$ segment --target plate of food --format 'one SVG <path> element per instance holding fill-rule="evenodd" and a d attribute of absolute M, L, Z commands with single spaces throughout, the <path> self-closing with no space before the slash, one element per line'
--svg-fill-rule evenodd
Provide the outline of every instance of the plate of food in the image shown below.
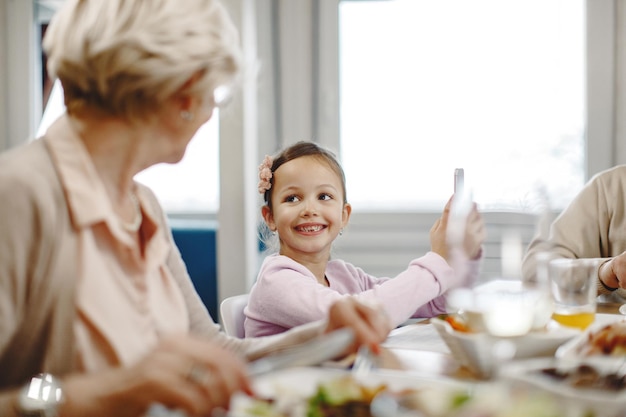
<path fill-rule="evenodd" d="M 358 378 L 344 370 L 321 368 L 292 368 L 263 375 L 254 379 L 255 398 L 240 394 L 233 398 L 228 417 L 344 417 L 360 416 L 367 417 L 466 417 L 470 416 L 493 417 L 508 415 L 515 410 L 516 414 L 537 417 L 565 417 L 562 406 L 552 398 L 540 393 L 530 394 L 526 391 L 511 392 L 506 385 L 489 383 L 467 383 L 444 379 L 423 379 L 411 374 L 398 371 L 373 371 L 364 378 Z"/>
<path fill-rule="evenodd" d="M 626 317 L 614 315 L 597 315 L 596 322 L 586 329 L 582 334 L 568 342 L 559 348 L 554 356 L 561 358 L 580 358 L 597 356 L 621 360 L 626 359 Z"/>
<path fill-rule="evenodd" d="M 563 404 L 567 405 L 569 410 L 576 410 L 584 415 L 603 416 L 623 416 L 623 412 L 626 407 L 626 368 L 623 360 L 618 364 L 612 359 L 601 357 L 590 357 L 582 359 L 537 358 L 510 362 L 499 369 L 499 375 L 502 379 L 510 381 L 516 384 L 534 388 L 539 391 L 550 393 Z"/>
<path fill-rule="evenodd" d="M 451 352 L 461 364 L 481 377 L 490 377 L 494 371 L 498 361 L 504 362 L 513 359 L 553 356 L 558 348 L 565 343 L 581 334 L 580 330 L 562 326 L 552 320 L 544 328 L 533 330 L 522 336 L 500 337 L 493 336 L 482 329 L 476 331 L 456 314 L 450 314 L 431 319 L 431 322 L 447 345 Z"/>
<path fill-rule="evenodd" d="M 349 370 L 317 367 L 296 367 L 270 373 L 254 378 L 253 387 L 256 394 L 254 398 L 242 395 L 234 396 L 229 417 L 297 417 L 334 415 L 332 416 L 372 415 L 369 411 L 370 406 L 376 395 L 383 394 L 397 398 L 418 392 L 433 384 L 435 380 L 437 385 L 464 396 L 471 385 L 450 380 L 422 379 L 397 371 L 371 371 L 364 377 L 357 377 Z M 333 409 L 333 414 L 328 414 L 329 409 Z"/>

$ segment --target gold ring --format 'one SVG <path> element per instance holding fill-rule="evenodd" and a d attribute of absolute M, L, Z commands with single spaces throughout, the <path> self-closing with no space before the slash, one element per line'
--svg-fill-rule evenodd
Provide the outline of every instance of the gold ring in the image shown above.
<path fill-rule="evenodd" d="M 204 366 L 197 364 L 193 364 L 186 375 L 186 379 L 191 382 L 200 385 L 207 385 L 210 378 L 210 376 L 207 370 Z"/>

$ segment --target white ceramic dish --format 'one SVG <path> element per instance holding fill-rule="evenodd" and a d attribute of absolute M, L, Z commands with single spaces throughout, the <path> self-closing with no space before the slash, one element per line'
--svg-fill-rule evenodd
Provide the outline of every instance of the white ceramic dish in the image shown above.
<path fill-rule="evenodd" d="M 454 417 L 487 416 L 570 417 L 584 417 L 580 414 L 566 414 L 561 403 L 553 397 L 527 390 L 511 391 L 509 385 L 498 382 L 471 383 L 442 378 L 423 378 L 410 373 L 405 373 L 398 371 L 377 371 L 369 374 L 363 379 L 357 377 L 358 382 L 366 386 L 373 385 L 386 384 L 391 391 L 399 391 L 407 389 L 416 390 L 411 398 L 419 403 L 423 413 L 417 413 L 408 409 L 397 414 L 393 412 L 383 413 L 387 417 L 443 416 Z M 347 375 L 351 375 L 350 371 L 324 368 L 305 368 L 287 369 L 262 375 L 255 378 L 253 384 L 258 395 L 274 399 L 277 403 L 271 411 L 285 410 L 281 416 L 298 417 L 305 417 L 307 400 L 316 391 L 319 384 Z M 236 395 L 232 401 L 228 417 L 276 416 L 276 413 L 255 414 L 250 412 L 250 408 L 258 404 L 252 398 L 242 395 Z M 462 405 L 458 402 L 462 398 Z"/>
<path fill-rule="evenodd" d="M 320 383 L 352 374 L 349 370 L 332 368 L 314 367 L 295 367 L 275 372 L 254 378 L 253 386 L 256 393 L 261 396 L 273 396 L 277 390 L 282 392 L 292 390 L 299 396 L 308 396 L 314 393 Z M 430 384 L 435 383 L 458 388 L 471 386 L 471 383 L 461 382 L 446 378 L 416 376 L 415 374 L 393 370 L 378 370 L 369 372 L 365 378 L 358 378 L 360 382 L 368 386 L 373 386 L 385 383 L 391 390 L 400 390 L 414 388 L 420 388 Z"/>
<path fill-rule="evenodd" d="M 613 417 L 622 416 L 626 406 L 626 388 L 618 391 L 604 389 L 582 388 L 573 386 L 569 383 L 541 373 L 541 369 L 556 368 L 562 371 L 570 371 L 583 364 L 591 365 L 602 374 L 606 374 L 618 371 L 623 363 L 623 359 L 592 357 L 593 358 L 576 359 L 538 358 L 511 362 L 502 366 L 499 370 L 499 376 L 505 380 L 551 394 L 572 410 L 576 410 L 581 415 L 589 415 L 586 411 L 593 411 L 595 417 L 607 416 Z"/>
<path fill-rule="evenodd" d="M 450 324 L 441 318 L 432 318 L 431 322 L 447 345 L 454 357 L 464 366 L 483 378 L 491 376 L 499 361 L 503 362 L 513 359 L 519 359 L 554 355 L 558 347 L 582 332 L 578 330 L 564 327 L 552 322 L 548 326 L 548 330 L 538 331 L 532 331 L 524 336 L 508 337 L 495 337 L 483 332 L 477 333 L 470 333 L 454 330 Z"/>
<path fill-rule="evenodd" d="M 561 346 L 556 351 L 555 356 L 562 359 L 574 359 L 584 357 L 583 352 L 591 335 L 609 324 L 614 322 L 626 320 L 626 317 L 620 315 L 608 314 L 597 314 L 594 323 L 579 335 Z"/>
<path fill-rule="evenodd" d="M 315 393 L 319 384 L 333 380 L 343 376 L 352 375 L 349 370 L 315 367 L 295 367 L 257 376 L 253 381 L 253 389 L 260 398 L 272 398 L 280 403 L 277 407 L 284 409 L 289 409 L 290 416 L 304 416 L 305 412 L 303 408 L 306 404 L 306 399 Z M 461 392 L 471 390 L 474 384 L 444 378 L 430 377 L 418 377 L 411 373 L 389 370 L 379 370 L 368 373 L 366 377 L 357 379 L 361 385 L 374 387 L 385 384 L 391 392 L 397 392 L 409 389 L 433 389 L 443 396 L 453 390 Z M 254 401 L 245 395 L 235 395 L 232 400 L 228 417 L 251 417 L 247 410 Z"/>

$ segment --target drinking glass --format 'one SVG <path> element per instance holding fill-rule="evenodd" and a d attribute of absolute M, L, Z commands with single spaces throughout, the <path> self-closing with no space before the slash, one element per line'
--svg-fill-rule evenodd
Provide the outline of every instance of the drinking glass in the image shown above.
<path fill-rule="evenodd" d="M 536 267 L 536 274 L 533 276 L 526 276 L 522 277 L 522 287 L 534 293 L 536 297 L 536 302 L 534 306 L 534 311 L 533 330 L 537 330 L 544 329 L 551 320 L 554 308 L 550 287 L 549 274 L 549 263 L 551 259 L 555 259 L 555 255 L 550 252 L 540 252 L 535 255 Z"/>
<path fill-rule="evenodd" d="M 554 304 L 553 319 L 563 325 L 583 329 L 587 328 L 595 320 L 597 289 L 597 273 L 599 265 L 599 261 L 591 259 L 561 259 L 550 260 L 548 267 L 551 293 Z"/>

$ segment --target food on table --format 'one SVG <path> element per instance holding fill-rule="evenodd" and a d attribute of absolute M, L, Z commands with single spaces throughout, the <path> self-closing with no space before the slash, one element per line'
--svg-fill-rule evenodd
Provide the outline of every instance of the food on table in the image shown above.
<path fill-rule="evenodd" d="M 372 417 L 370 410 L 370 404 L 377 394 L 384 392 L 391 392 L 386 384 L 367 385 L 360 383 L 350 375 L 345 375 L 319 384 L 314 394 L 296 404 L 292 402 L 286 402 L 282 406 L 274 399 L 258 399 L 246 410 L 251 416 L 266 417 L 339 417 L 347 416 L 364 417 Z"/>
<path fill-rule="evenodd" d="M 626 320 L 621 320 L 606 325 L 598 330 L 590 332 L 588 338 L 581 347 L 580 353 L 588 356 L 597 355 L 621 356 L 626 355 Z"/>
<path fill-rule="evenodd" d="M 456 315 L 442 315 L 439 317 L 449 323 L 452 328 L 457 331 L 466 332 L 475 332 L 470 327 L 468 323 L 460 317 Z"/>
<path fill-rule="evenodd" d="M 588 364 L 582 364 L 572 369 L 563 370 L 556 367 L 552 367 L 541 369 L 540 373 L 577 388 L 584 388 L 617 391 L 622 390 L 626 388 L 626 375 L 617 372 L 603 373 L 593 366 Z"/>
<path fill-rule="evenodd" d="M 531 393 L 527 391 L 512 392 L 504 384 L 480 386 L 470 390 L 458 387 L 430 385 L 419 388 L 400 390 L 392 390 L 385 384 L 367 385 L 359 382 L 351 376 L 347 375 L 319 383 L 314 394 L 295 400 L 293 390 L 290 394 L 291 400 L 279 399 L 280 393 L 274 399 L 256 399 L 247 405 L 243 413 L 235 409 L 234 416 L 257 417 L 378 417 L 380 414 L 372 414 L 370 407 L 372 401 L 377 401 L 377 395 L 385 395 L 397 399 L 399 408 L 410 415 L 429 417 L 509 417 L 513 416 L 554 417 L 562 417 L 566 415 L 554 399 L 544 393 Z M 586 415 L 594 417 L 592 413 Z"/>
<path fill-rule="evenodd" d="M 388 387 L 382 384 L 371 387 L 366 386 L 358 382 L 350 376 L 346 376 L 319 385 L 315 395 L 309 398 L 307 410 L 307 417 L 330 417 L 355 416 L 371 417 L 370 405 L 375 396 L 379 393 L 384 391 L 388 391 Z"/>

